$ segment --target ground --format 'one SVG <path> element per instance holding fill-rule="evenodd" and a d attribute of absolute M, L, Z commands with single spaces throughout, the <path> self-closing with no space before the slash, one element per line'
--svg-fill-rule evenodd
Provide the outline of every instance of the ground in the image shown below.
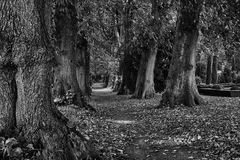
<path fill-rule="evenodd" d="M 154 99 L 143 100 L 133 99 L 129 96 L 120 96 L 112 92 L 110 88 L 101 89 L 101 84 L 95 84 L 90 102 L 98 111 L 95 115 L 87 111 L 79 110 L 70 106 L 64 106 L 59 108 L 88 139 L 92 140 L 103 159 L 121 160 L 130 160 L 134 159 L 139 160 L 176 160 L 197 159 L 201 160 L 214 159 L 240 159 L 240 119 L 239 98 L 217 97 L 212 97 L 204 96 L 204 99 L 208 101 L 208 104 L 191 108 L 179 106 L 174 109 L 166 108 L 157 108 L 162 94 L 158 94 Z"/>

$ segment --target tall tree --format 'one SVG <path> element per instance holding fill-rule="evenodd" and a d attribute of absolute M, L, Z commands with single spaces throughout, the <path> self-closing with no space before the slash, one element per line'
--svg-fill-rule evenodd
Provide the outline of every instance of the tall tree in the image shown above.
<path fill-rule="evenodd" d="M 197 88 L 195 80 L 195 51 L 198 40 L 199 34 L 199 19 L 202 7 L 203 0 L 195 1 L 197 0 L 180 0 L 178 15 L 176 37 L 173 52 L 173 56 L 170 67 L 166 84 L 166 89 L 163 94 L 162 101 L 164 103 L 168 103 L 172 107 L 177 104 L 183 104 L 187 106 L 194 106 L 203 103 L 203 100 L 199 94 Z"/>
<path fill-rule="evenodd" d="M 77 43 L 76 58 L 76 73 L 79 86 L 84 96 L 90 96 L 91 92 L 90 83 L 89 75 L 90 77 L 90 54 L 88 50 L 88 43 L 84 33 L 82 32 L 78 35 L 77 39 Z"/>
<path fill-rule="evenodd" d="M 17 66 L 11 61 L 13 56 L 14 36 L 14 31 L 15 25 L 13 19 L 14 16 L 15 18 L 14 7 L 13 9 L 14 4 L 10 1 L 5 0 L 0 2 L 1 11 L 0 12 L 1 16 L 0 21 L 0 57 L 1 55 L 0 62 L 0 118 L 0 134 L 5 134 L 11 136 L 14 132 L 16 125 L 16 110 L 17 92 L 16 81 L 15 77 L 17 70 Z"/>
<path fill-rule="evenodd" d="M 66 93 L 69 89 L 70 90 L 74 92 L 76 96 L 75 97 L 74 103 L 79 106 L 82 107 L 86 107 L 86 104 L 81 90 L 77 79 L 76 64 L 77 64 L 76 59 L 77 55 L 77 31 L 78 33 L 77 24 L 77 14 L 75 6 L 76 3 L 75 0 L 68 0 L 66 1 L 57 1 L 56 6 L 55 17 L 56 33 L 56 37 L 57 41 L 56 44 L 58 47 L 60 51 L 57 57 L 58 66 L 55 69 L 55 75 L 57 83 L 56 84 L 63 86 Z"/>
<path fill-rule="evenodd" d="M 120 65 L 122 73 L 122 81 L 118 94 L 122 95 L 123 94 L 128 94 L 134 91 L 130 88 L 132 88 L 132 85 L 131 80 L 132 82 L 131 72 L 128 71 L 131 70 L 131 57 L 129 49 L 129 46 L 131 38 L 130 30 L 132 26 L 133 15 L 134 5 L 134 1 L 132 0 L 127 0 L 124 8 L 123 15 L 123 20 L 124 44 L 124 53 L 122 59 L 120 63 L 121 63 Z"/>
<path fill-rule="evenodd" d="M 51 18 L 50 10 L 51 6 L 51 1 L 39 0 L 20 0 L 16 1 L 2 0 L 0 5 L 3 10 L 1 18 L 1 26 L 0 34 L 3 38 L 1 42 L 0 52 L 1 56 L 0 63 L 1 68 L 0 79 L 0 87 L 1 93 L 4 98 L 0 98 L 0 109 L 5 112 L 0 112 L 0 116 L 6 118 L 5 125 L 0 125 L 0 131 L 5 130 L 9 128 L 14 129 L 16 128 L 16 134 L 20 134 L 27 142 L 31 143 L 35 146 L 40 146 L 42 150 L 43 159 L 64 160 L 71 160 L 85 158 L 83 157 L 76 157 L 73 151 L 73 148 L 70 143 L 69 130 L 67 126 L 67 120 L 53 104 L 51 92 L 51 86 L 53 79 L 53 62 L 55 59 L 49 36 L 50 27 L 50 23 L 48 23 Z M 14 38 L 13 45 L 10 45 L 8 38 L 13 36 Z M 15 11 L 14 15 L 18 18 L 18 21 L 8 12 L 13 10 Z M 85 145 L 85 142 L 81 141 L 82 145 Z M 16 25 L 12 25 L 13 22 L 18 24 Z M 83 149 L 82 152 L 84 152 L 88 149 Z M 1 27 L 6 24 L 9 26 Z M 3 104 L 8 106 L 4 108 Z M 6 19 L 7 16 L 10 20 Z"/>
<path fill-rule="evenodd" d="M 138 75 L 136 85 L 135 91 L 133 97 L 138 98 L 151 98 L 153 97 L 155 93 L 154 84 L 154 72 L 156 57 L 158 49 L 158 43 L 161 32 L 165 18 L 167 11 L 169 8 L 168 4 L 170 3 L 168 1 L 164 1 L 152 0 L 151 3 L 152 7 L 152 11 L 151 16 L 152 14 L 153 18 L 151 22 L 153 37 L 150 37 L 150 42 L 146 45 L 148 45 L 146 50 L 141 55 L 141 59 L 140 66 L 138 71 Z M 160 21 L 161 18 L 161 23 Z"/>
<path fill-rule="evenodd" d="M 213 57 L 211 54 L 208 56 L 207 63 L 207 71 L 206 80 L 206 84 L 210 84 L 212 81 L 212 67 L 213 61 Z"/>

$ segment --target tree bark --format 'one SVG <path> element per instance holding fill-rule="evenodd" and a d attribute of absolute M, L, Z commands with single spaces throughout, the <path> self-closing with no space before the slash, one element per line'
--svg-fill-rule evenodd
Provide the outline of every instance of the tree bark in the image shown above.
<path fill-rule="evenodd" d="M 142 98 L 140 99 L 147 98 L 151 98 L 153 97 L 155 93 L 154 84 L 154 70 L 157 53 L 158 47 L 157 39 L 156 41 L 155 39 L 151 41 L 153 43 L 152 46 L 147 46 L 150 48 L 146 53 L 142 53 L 139 71 L 138 72 L 138 77 L 137 79 L 135 91 L 133 97 L 138 98 Z M 159 22 L 160 13 L 159 12 L 158 4 L 156 0 L 153 0 L 151 1 L 152 5 L 152 16 L 154 17 L 153 20 L 153 26 L 152 28 L 156 35 L 158 34 L 158 31 L 161 26 Z M 166 8 L 162 10 L 163 15 L 166 9 L 167 11 L 167 6 Z"/>
<path fill-rule="evenodd" d="M 150 98 L 154 97 L 155 92 L 154 85 L 154 71 L 155 63 L 157 52 L 157 45 L 154 45 L 154 47 L 148 51 L 142 54 L 139 71 L 138 70 L 138 74 L 135 91 L 133 95 L 134 98 L 138 98 L 141 99 L 146 98 Z"/>
<path fill-rule="evenodd" d="M 195 58 L 195 51 L 198 40 L 199 33 L 198 30 L 199 20 L 199 16 L 201 11 L 202 1 L 188 0 L 180 0 L 180 6 L 178 14 L 177 26 L 176 37 L 173 52 L 173 57 L 171 63 L 169 72 L 166 84 L 166 89 L 162 97 L 163 104 L 169 104 L 171 108 L 172 106 L 182 104 L 188 106 L 194 106 L 203 103 L 203 100 L 199 94 L 197 88 L 195 80 L 195 69 L 196 65 Z"/>
<path fill-rule="evenodd" d="M 214 55 L 213 57 L 212 72 L 212 82 L 213 84 L 217 84 L 218 80 L 217 74 L 218 60 L 218 56 Z"/>
<path fill-rule="evenodd" d="M 132 0 L 128 0 L 126 4 L 123 17 L 124 31 L 124 51 L 123 60 L 121 60 L 120 65 L 121 68 L 118 70 L 121 70 L 122 74 L 122 80 L 120 88 L 118 92 L 118 95 L 124 95 L 129 94 L 135 90 L 133 90 L 131 88 L 131 73 L 129 72 L 131 67 L 132 67 L 130 64 L 130 53 L 128 45 L 130 41 L 130 30 L 132 23 L 132 21 L 131 23 L 133 17 L 132 16 Z"/>
<path fill-rule="evenodd" d="M 2 136 L 4 135 L 11 136 L 14 134 L 16 126 L 16 109 L 17 93 L 17 89 L 16 85 L 15 76 L 17 70 L 16 66 L 7 64 L 9 65 L 7 65 L 3 66 L 0 70 L 0 113 L 1 111 L 0 118 L 0 135 Z"/>
<path fill-rule="evenodd" d="M 55 19 L 56 29 L 57 45 L 60 49 L 60 53 L 57 58 L 58 64 L 59 69 L 56 69 L 55 75 L 58 80 L 63 82 L 63 85 L 66 93 L 69 90 L 73 91 L 76 95 L 74 102 L 74 104 L 75 104 L 81 107 L 85 107 L 85 104 L 83 99 L 83 95 L 78 83 L 77 77 L 76 66 L 76 55 L 77 33 L 77 23 L 76 19 L 77 15 L 74 1 L 70 0 L 70 2 L 66 2 L 65 5 L 59 4 L 57 4 L 56 8 Z"/>
<path fill-rule="evenodd" d="M 90 75 L 90 54 L 88 51 L 88 45 L 87 41 L 84 37 L 84 35 L 80 35 L 79 34 L 78 39 L 76 58 L 76 63 L 77 65 L 76 70 L 77 78 L 80 89 L 84 95 L 89 96 L 90 96 L 91 92 L 90 81 L 89 77 Z"/>
<path fill-rule="evenodd" d="M 212 65 L 213 59 L 212 55 L 210 55 L 208 56 L 207 67 L 207 73 L 206 80 L 206 84 L 211 84 L 212 80 Z"/>
<path fill-rule="evenodd" d="M 73 152 L 69 135 L 69 129 L 66 124 L 68 120 L 56 108 L 53 103 L 51 91 L 51 85 L 53 81 L 53 66 L 54 56 L 50 46 L 50 40 L 48 36 L 48 28 L 45 22 L 45 18 L 49 18 L 50 15 L 45 12 L 48 7 L 47 2 L 43 0 L 33 0 L 26 4 L 21 1 L 24 8 L 20 8 L 21 13 L 16 13 L 22 16 L 26 14 L 25 12 L 32 15 L 25 17 L 27 21 L 34 22 L 29 24 L 21 25 L 21 30 L 27 31 L 29 32 L 22 32 L 23 35 L 16 38 L 14 42 L 19 43 L 25 47 L 20 48 L 16 45 L 17 50 L 12 55 L 10 51 L 6 53 L 0 48 L 1 52 L 0 67 L 1 65 L 0 80 L 0 89 L 1 93 L 0 104 L 0 109 L 4 111 L 0 115 L 6 118 L 6 125 L 3 127 L 16 126 L 18 131 L 20 131 L 20 136 L 29 143 L 33 143 L 34 147 L 40 149 L 43 155 L 42 159 L 47 160 L 69 160 L 82 159 L 87 157 L 77 157 Z M 88 148 L 89 147 L 81 148 L 81 153 L 86 153 Z M 27 41 L 22 41 L 21 36 L 28 38 Z M 26 11 L 25 8 L 32 9 L 32 12 Z M 84 146 L 86 142 L 79 142 Z M 26 35 L 24 33 L 32 33 Z M 4 102 L 5 106 L 1 106 Z"/>
<path fill-rule="evenodd" d="M 33 61 L 33 59 L 22 59 L 26 62 L 30 62 L 36 64 L 30 66 L 22 65 L 18 70 L 17 76 L 18 96 L 17 109 L 16 111 L 18 128 L 22 131 L 21 133 L 28 142 L 34 143 L 34 145 L 43 146 L 43 155 L 44 159 L 64 160 L 69 159 L 76 159 L 71 149 L 70 142 L 66 125 L 66 121 L 62 120 L 59 112 L 52 102 L 52 98 L 50 88 L 52 81 L 51 65 L 45 60 L 40 62 L 40 55 L 36 55 L 36 50 L 31 53 L 27 53 L 36 56 Z"/>

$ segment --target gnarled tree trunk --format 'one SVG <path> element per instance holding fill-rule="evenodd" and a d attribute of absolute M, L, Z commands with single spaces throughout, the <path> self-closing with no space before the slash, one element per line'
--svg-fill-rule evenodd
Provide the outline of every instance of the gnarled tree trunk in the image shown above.
<path fill-rule="evenodd" d="M 23 63 L 18 69 L 17 78 L 18 96 L 17 109 L 16 111 L 18 128 L 22 130 L 21 134 L 23 134 L 25 138 L 28 142 L 32 142 L 36 145 L 42 146 L 44 159 L 48 159 L 50 158 L 56 160 L 76 159 L 71 149 L 70 142 L 66 125 L 66 122 L 61 120 L 61 114 L 53 104 L 52 99 L 50 88 L 52 81 L 51 65 L 47 62 L 47 58 L 39 54 L 47 54 L 45 53 L 37 53 L 37 50 L 34 50 L 30 53 L 23 53 L 25 54 L 32 55 L 31 59 L 27 59 L 23 58 L 22 61 L 34 64 L 29 66 Z"/>
<path fill-rule="evenodd" d="M 69 129 L 66 124 L 67 120 L 57 109 L 53 104 L 51 92 L 51 86 L 53 79 L 53 60 L 54 58 L 52 50 L 50 46 L 50 41 L 48 35 L 48 28 L 51 28 L 45 24 L 45 18 L 49 18 L 50 15 L 45 12 L 48 7 L 47 2 L 43 0 L 32 0 L 27 3 L 23 3 L 26 1 L 18 1 L 22 5 L 18 8 L 21 13 L 17 12 L 17 16 L 28 14 L 31 15 L 23 18 L 34 23 L 27 23 L 21 26 L 21 31 L 23 30 L 26 32 L 21 32 L 22 35 L 16 38 L 16 43 L 21 43 L 24 47 L 15 51 L 13 54 L 4 51 L 0 48 L 1 52 L 0 67 L 1 65 L 0 82 L 0 87 L 1 93 L 0 104 L 1 110 L 3 102 L 7 104 L 6 108 L 3 108 L 4 112 L 0 112 L 0 117 L 4 116 L 6 119 L 6 128 L 16 126 L 20 132 L 20 136 L 30 143 L 34 144 L 34 147 L 40 147 L 44 160 L 73 160 L 87 157 L 78 157 L 73 153 L 69 135 Z M 22 41 L 22 36 L 28 39 L 27 41 Z M 29 9 L 26 12 L 25 7 Z M 86 145 L 83 141 L 82 145 Z M 84 149 L 80 150 L 84 153 Z"/>
<path fill-rule="evenodd" d="M 188 0 L 180 0 L 180 6 L 178 14 L 177 27 L 176 37 L 173 52 L 173 56 L 168 76 L 166 85 L 166 89 L 163 95 L 162 100 L 163 103 L 168 104 L 172 107 L 178 104 L 182 104 L 188 106 L 194 106 L 203 103 L 203 100 L 199 94 L 197 88 L 195 80 L 195 51 L 198 40 L 199 33 L 198 29 L 199 21 L 199 16 L 201 11 L 202 1 Z"/>

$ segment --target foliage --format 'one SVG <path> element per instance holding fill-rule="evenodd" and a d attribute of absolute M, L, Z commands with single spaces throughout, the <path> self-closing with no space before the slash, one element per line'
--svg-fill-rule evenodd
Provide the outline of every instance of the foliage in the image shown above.
<path fill-rule="evenodd" d="M 223 86 L 219 84 L 216 84 L 211 87 L 214 89 L 220 90 L 223 89 Z"/>
<path fill-rule="evenodd" d="M 218 79 L 219 83 L 227 83 L 232 82 L 232 78 L 231 69 L 229 67 L 225 67 L 223 72 L 222 73 L 219 77 Z"/>
<path fill-rule="evenodd" d="M 202 78 L 198 76 L 195 77 L 196 83 L 198 85 L 202 83 Z"/>
<path fill-rule="evenodd" d="M 234 78 L 234 83 L 235 83 L 239 84 L 240 82 L 240 75 L 236 75 L 235 80 Z"/>

